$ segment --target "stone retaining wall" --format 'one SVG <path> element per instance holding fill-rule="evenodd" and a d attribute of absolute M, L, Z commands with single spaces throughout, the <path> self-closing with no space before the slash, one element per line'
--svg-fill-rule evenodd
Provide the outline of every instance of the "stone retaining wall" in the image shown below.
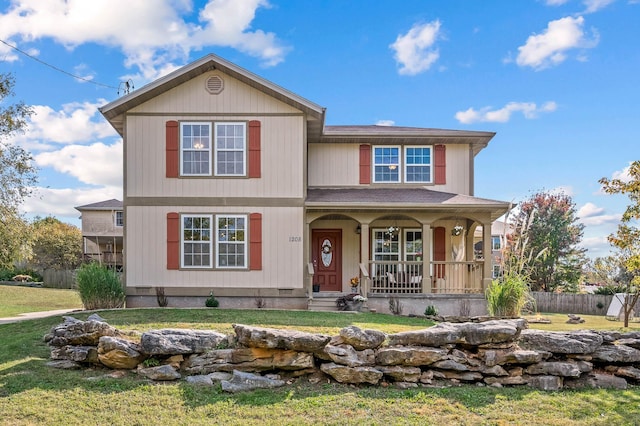
<path fill-rule="evenodd" d="M 210 385 L 219 381 L 225 391 L 235 392 L 260 387 L 282 386 L 294 380 L 317 382 L 328 379 L 350 384 L 393 385 L 404 388 L 423 386 L 447 386 L 463 383 L 501 387 L 523 385 L 545 390 L 588 387 L 626 388 L 628 383 L 640 383 L 640 332 L 625 333 L 602 331 L 548 332 L 528 329 L 525 319 L 490 320 L 476 323 L 442 323 L 427 329 L 391 334 L 350 326 L 342 329 L 338 336 L 333 336 L 234 324 L 234 334 L 226 335 L 213 331 L 177 329 L 154 330 L 137 335 L 126 335 L 108 324 L 97 315 L 92 315 L 86 322 L 67 316 L 63 323 L 53 327 L 44 339 L 51 348 L 51 366 L 59 368 L 80 368 L 98 365 L 113 369 L 135 369 L 140 375 L 153 380 L 173 380 L 184 379 L 190 382 Z"/>

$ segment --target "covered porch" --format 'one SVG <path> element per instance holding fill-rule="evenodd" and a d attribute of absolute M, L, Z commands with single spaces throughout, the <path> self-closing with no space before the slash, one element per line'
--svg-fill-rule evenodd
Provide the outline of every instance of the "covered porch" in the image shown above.
<path fill-rule="evenodd" d="M 456 294 L 483 294 L 492 279 L 491 250 L 491 223 L 508 210 L 508 203 L 421 189 L 412 192 L 413 198 L 394 206 L 392 194 L 386 190 L 355 190 L 348 194 L 348 190 L 323 190 L 309 199 L 325 196 L 333 200 L 331 207 L 326 200 L 320 205 L 307 205 L 305 231 L 305 241 L 311 242 L 306 248 L 305 258 L 309 259 L 307 287 L 310 299 L 325 292 L 359 293 L 365 296 L 385 295 Z M 340 195 L 349 195 L 357 197 L 368 195 L 375 199 L 386 195 L 386 203 L 373 203 L 350 206 L 348 202 L 338 206 Z M 482 226 L 483 242 L 482 256 L 474 253 L 474 231 Z M 419 196 L 428 198 L 431 202 L 423 204 Z M 352 288 L 351 281 L 357 281 L 357 286 Z"/>

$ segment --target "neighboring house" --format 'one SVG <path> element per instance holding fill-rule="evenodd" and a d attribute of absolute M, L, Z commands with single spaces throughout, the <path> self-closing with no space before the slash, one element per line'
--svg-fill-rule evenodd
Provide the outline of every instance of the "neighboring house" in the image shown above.
<path fill-rule="evenodd" d="M 496 278 L 501 275 L 503 268 L 503 251 L 507 243 L 507 236 L 511 234 L 513 229 L 511 225 L 507 225 L 504 221 L 497 220 L 491 224 L 491 245 L 490 243 L 492 266 L 492 278 Z M 474 234 L 474 247 L 477 259 L 483 258 L 483 232 L 481 228 L 477 228 Z"/>
<path fill-rule="evenodd" d="M 104 201 L 77 207 L 75 207 L 81 214 L 81 226 L 83 241 L 83 251 L 84 259 L 96 261 L 122 272 L 123 266 L 123 240 L 124 218 L 123 202 L 115 199 Z"/>
<path fill-rule="evenodd" d="M 325 126 L 325 109 L 215 55 L 208 55 L 99 109 L 124 140 L 124 214 L 126 222 L 125 278 L 128 306 L 156 306 L 156 292 L 160 287 L 173 305 L 200 306 L 212 290 L 224 306 L 255 307 L 255 300 L 266 298 L 268 307 L 305 309 L 321 296 L 350 291 L 350 279 L 357 276 L 372 308 L 387 309 L 390 293 L 421 309 L 431 295 L 481 294 L 491 280 L 491 258 L 479 262 L 474 259 L 473 230 L 480 225 L 485 228 L 486 252 L 490 251 L 491 223 L 507 211 L 509 203 L 474 197 L 474 158 L 495 135 L 489 132 L 382 126 Z M 311 293 L 314 283 L 320 292 Z"/>

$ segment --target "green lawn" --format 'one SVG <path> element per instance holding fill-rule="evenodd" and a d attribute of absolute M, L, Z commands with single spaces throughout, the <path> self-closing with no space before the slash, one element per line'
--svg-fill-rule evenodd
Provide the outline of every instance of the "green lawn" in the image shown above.
<path fill-rule="evenodd" d="M 262 390 L 235 395 L 223 393 L 219 387 L 205 388 L 190 385 L 182 381 L 159 384 L 140 379 L 132 372 L 118 378 L 105 369 L 90 369 L 78 371 L 53 370 L 45 366 L 50 352 L 41 338 L 52 326 L 61 322 L 61 316 L 0 325 L 0 425 L 74 425 L 97 424 L 122 425 L 267 425 L 348 424 L 495 425 L 637 425 L 640 418 L 640 388 L 636 387 L 625 391 L 586 390 L 545 393 L 524 387 L 496 389 L 487 387 L 465 386 L 446 388 L 422 388 L 406 390 L 368 386 L 350 386 L 328 382 L 312 385 L 304 379 L 295 379 L 292 384 L 276 390 Z M 422 319 L 367 313 L 354 314 L 295 311 L 157 308 L 104 311 L 100 313 L 109 323 L 123 330 L 148 330 L 153 328 L 176 327 L 211 329 L 229 333 L 234 322 L 271 327 L 279 327 L 335 334 L 341 328 L 350 324 L 391 332 L 428 327 L 431 323 Z M 73 314 L 84 320 L 88 313 Z"/>
<path fill-rule="evenodd" d="M 0 285 L 0 318 L 12 317 L 22 313 L 35 312 L 70 308 L 71 309 L 82 309 L 83 306 L 77 291 L 65 289 L 57 289 L 30 287 L 14 285 Z"/>

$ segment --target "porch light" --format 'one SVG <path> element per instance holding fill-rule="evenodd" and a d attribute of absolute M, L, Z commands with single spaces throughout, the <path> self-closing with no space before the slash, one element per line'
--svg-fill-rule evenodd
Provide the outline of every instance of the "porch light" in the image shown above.
<path fill-rule="evenodd" d="M 358 224 L 355 230 L 356 234 L 361 234 L 361 226 L 362 225 Z"/>

